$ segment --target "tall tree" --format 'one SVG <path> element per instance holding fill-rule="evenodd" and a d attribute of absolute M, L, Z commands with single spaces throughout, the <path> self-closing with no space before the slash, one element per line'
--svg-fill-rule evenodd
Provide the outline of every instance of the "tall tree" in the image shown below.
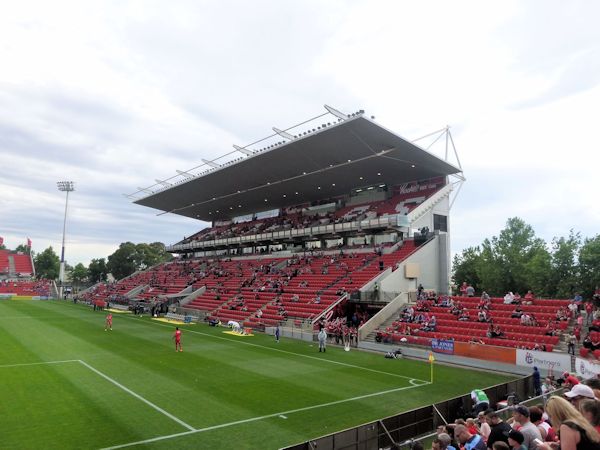
<path fill-rule="evenodd" d="M 529 269 L 528 264 L 532 257 L 545 249 L 546 245 L 542 239 L 536 237 L 533 228 L 527 224 L 520 218 L 515 217 L 508 219 L 506 226 L 500 233 L 498 239 L 494 241 L 495 252 L 501 265 L 505 279 L 505 290 L 509 290 L 515 292 L 523 292 L 528 290 L 530 286 L 530 281 L 532 274 Z"/>
<path fill-rule="evenodd" d="M 87 280 L 88 276 L 88 270 L 82 263 L 78 263 L 70 272 L 70 278 L 72 282 L 77 289 L 81 286 L 81 284 Z"/>
<path fill-rule="evenodd" d="M 93 283 L 97 283 L 101 281 L 107 281 L 107 275 L 108 271 L 105 259 L 103 257 L 98 259 L 92 259 L 88 267 L 88 272 L 89 280 Z"/>
<path fill-rule="evenodd" d="M 136 244 L 130 242 L 126 242 L 121 244 L 117 250 L 113 254 L 108 257 L 107 267 L 109 271 L 115 278 L 120 279 L 130 275 L 138 270 L 144 270 L 154 265 L 171 260 L 172 256 L 165 249 L 164 244 L 157 242 L 149 244 L 144 243 Z"/>
<path fill-rule="evenodd" d="M 482 244 L 481 258 L 478 267 L 478 274 L 481 284 L 481 289 L 485 290 L 491 295 L 501 296 L 506 290 L 505 276 L 506 270 L 496 252 L 497 242 L 497 236 L 490 239 L 485 239 Z"/>
<path fill-rule="evenodd" d="M 46 279 L 55 280 L 59 274 L 60 262 L 59 258 L 51 246 L 42 252 L 36 255 L 34 259 L 34 263 L 36 271 L 36 276 L 41 279 Z"/>
<path fill-rule="evenodd" d="M 580 234 L 570 230 L 568 238 L 562 237 L 559 238 L 555 237 L 552 242 L 552 263 L 551 274 L 549 282 L 549 295 L 558 298 L 570 298 L 574 293 L 579 283 L 579 279 L 577 263 L 578 255 L 581 245 L 581 238 Z"/>
<path fill-rule="evenodd" d="M 20 252 L 25 254 L 29 254 L 31 250 L 32 249 L 28 246 L 24 244 L 19 244 L 15 250 L 15 252 Z"/>
<path fill-rule="evenodd" d="M 137 262 L 136 245 L 130 242 L 120 243 L 119 248 L 112 254 L 108 257 L 107 266 L 108 271 L 117 279 L 120 279 L 128 276 L 134 273 L 137 269 Z"/>
<path fill-rule="evenodd" d="M 597 235 L 593 238 L 586 238 L 583 243 L 579 252 L 579 261 L 580 283 L 582 294 L 588 297 L 592 295 L 596 287 L 600 285 L 600 235 Z"/>
<path fill-rule="evenodd" d="M 461 254 L 456 254 L 453 259 L 453 273 L 452 280 L 455 285 L 459 286 L 464 282 L 470 283 L 476 290 L 482 289 L 481 282 L 478 271 L 481 261 L 481 251 L 479 247 L 470 247 L 463 250 Z"/>

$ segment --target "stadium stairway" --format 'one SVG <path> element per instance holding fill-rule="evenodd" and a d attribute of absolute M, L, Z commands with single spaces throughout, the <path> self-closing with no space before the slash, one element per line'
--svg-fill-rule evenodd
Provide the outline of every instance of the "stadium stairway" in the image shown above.
<path fill-rule="evenodd" d="M 16 268 L 14 259 L 13 255 L 8 255 L 8 264 L 9 274 L 13 275 L 16 274 Z"/>

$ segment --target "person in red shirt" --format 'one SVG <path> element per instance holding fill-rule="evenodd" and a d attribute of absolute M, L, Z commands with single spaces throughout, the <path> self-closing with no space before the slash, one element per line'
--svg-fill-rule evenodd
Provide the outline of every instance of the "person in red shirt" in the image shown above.
<path fill-rule="evenodd" d="M 182 335 L 181 329 L 180 331 L 178 327 L 176 327 L 176 330 L 173 336 L 173 338 L 175 341 L 175 349 L 176 353 L 177 351 L 181 352 L 183 351 L 181 341 L 181 333 Z"/>
<path fill-rule="evenodd" d="M 579 380 L 568 372 L 564 372 L 563 376 L 564 382 L 563 386 L 566 388 L 571 389 L 576 385 L 579 384 Z"/>
<path fill-rule="evenodd" d="M 106 317 L 105 326 L 105 330 L 106 332 L 108 328 L 109 329 L 112 331 L 112 313 L 111 315 L 110 311 Z"/>

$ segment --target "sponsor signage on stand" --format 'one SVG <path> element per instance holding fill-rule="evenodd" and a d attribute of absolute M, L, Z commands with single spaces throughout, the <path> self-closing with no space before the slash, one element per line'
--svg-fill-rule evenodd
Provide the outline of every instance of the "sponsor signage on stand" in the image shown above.
<path fill-rule="evenodd" d="M 454 354 L 454 340 L 432 339 L 431 343 L 431 347 L 434 352 L 448 354 Z"/>
<path fill-rule="evenodd" d="M 516 364 L 519 365 L 533 368 L 534 366 L 540 369 L 552 370 L 557 373 L 567 371 L 571 372 L 571 356 L 567 354 L 562 354 L 550 352 L 546 352 L 531 350 L 525 350 L 517 349 L 516 354 Z"/>
<path fill-rule="evenodd" d="M 591 361 L 583 358 L 577 357 L 576 360 L 576 374 L 580 377 L 586 379 L 590 378 L 595 377 L 600 373 L 600 363 Z"/>

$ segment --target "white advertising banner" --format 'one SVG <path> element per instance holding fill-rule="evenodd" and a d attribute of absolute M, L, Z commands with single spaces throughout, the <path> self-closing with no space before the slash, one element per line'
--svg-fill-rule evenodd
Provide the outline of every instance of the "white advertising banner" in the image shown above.
<path fill-rule="evenodd" d="M 596 377 L 600 372 L 600 363 L 594 362 L 578 357 L 576 359 L 576 374 L 581 377 L 585 379 Z"/>
<path fill-rule="evenodd" d="M 566 371 L 571 371 L 571 356 L 567 354 L 562 353 L 546 352 L 530 350 L 526 350 L 516 349 L 516 364 L 521 366 L 532 367 L 538 367 L 538 369 L 553 370 L 556 375 L 559 375 Z"/>

